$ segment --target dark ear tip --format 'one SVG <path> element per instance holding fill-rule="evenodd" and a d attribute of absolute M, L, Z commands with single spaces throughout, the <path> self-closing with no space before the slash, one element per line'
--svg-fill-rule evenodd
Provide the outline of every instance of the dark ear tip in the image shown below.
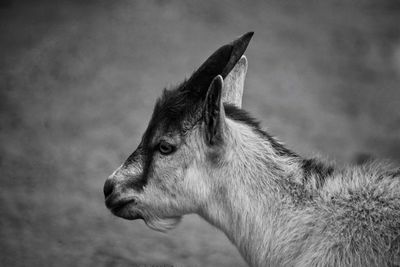
<path fill-rule="evenodd" d="M 248 32 L 240 37 L 229 44 L 230 49 L 231 47 L 230 57 L 224 68 L 221 73 L 221 75 L 225 78 L 228 74 L 234 67 L 244 53 L 251 39 L 254 34 L 254 32 L 250 31 L 252 32 Z"/>
<path fill-rule="evenodd" d="M 214 86 L 222 87 L 223 85 L 223 77 L 221 75 L 217 75 L 212 81 L 211 85 Z"/>
<path fill-rule="evenodd" d="M 251 31 L 249 32 L 248 32 L 243 35 L 233 42 L 234 44 L 237 43 L 241 44 L 241 46 L 243 46 L 247 47 L 248 44 L 252 38 L 254 34 L 254 33 L 255 32 Z"/>
<path fill-rule="evenodd" d="M 222 92 L 223 84 L 223 77 L 220 75 L 218 75 L 214 77 L 210 85 L 208 90 L 207 95 L 212 94 L 220 94 Z"/>
<path fill-rule="evenodd" d="M 208 89 L 213 79 L 219 74 L 224 78 L 226 77 L 235 66 L 240 59 L 244 53 L 254 33 L 255 32 L 251 31 L 246 33 L 240 37 L 216 50 L 193 74 L 191 78 L 185 83 L 192 85 L 185 88 L 193 87 L 198 88 L 195 92 L 202 96 L 206 95 L 206 89 Z"/>
<path fill-rule="evenodd" d="M 254 31 L 252 31 L 245 33 L 243 36 L 243 38 L 248 39 L 250 40 L 254 34 Z"/>

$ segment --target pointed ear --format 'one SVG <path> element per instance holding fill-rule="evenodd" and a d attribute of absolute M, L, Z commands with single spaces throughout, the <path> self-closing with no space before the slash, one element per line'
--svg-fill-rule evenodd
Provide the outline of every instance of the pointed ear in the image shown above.
<path fill-rule="evenodd" d="M 200 66 L 198 70 L 194 72 L 187 82 L 185 88 L 192 91 L 196 98 L 204 99 L 208 88 L 212 80 L 218 75 L 221 75 L 223 79 L 230 73 L 245 51 L 254 33 L 252 32 L 248 32 L 242 36 L 232 42 L 221 47 L 216 51 Z"/>
<path fill-rule="evenodd" d="M 245 77 L 247 72 L 248 64 L 247 58 L 243 55 L 237 63 L 233 69 L 227 76 L 224 80 L 224 85 L 222 93 L 222 101 L 225 103 L 229 103 L 241 108 Z"/>
<path fill-rule="evenodd" d="M 223 139 L 223 130 L 225 115 L 221 95 L 222 97 L 223 80 L 222 76 L 218 74 L 212 81 L 209 87 L 204 104 L 203 113 L 203 117 L 205 128 L 205 140 L 207 145 L 211 146 L 219 144 Z"/>

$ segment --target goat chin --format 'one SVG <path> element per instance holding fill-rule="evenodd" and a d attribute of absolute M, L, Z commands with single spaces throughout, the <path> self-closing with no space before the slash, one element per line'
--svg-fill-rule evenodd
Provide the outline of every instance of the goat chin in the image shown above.
<path fill-rule="evenodd" d="M 175 228 L 180 222 L 182 217 L 173 217 L 169 218 L 147 218 L 144 220 L 146 224 L 150 229 L 162 232 L 166 232 Z"/>

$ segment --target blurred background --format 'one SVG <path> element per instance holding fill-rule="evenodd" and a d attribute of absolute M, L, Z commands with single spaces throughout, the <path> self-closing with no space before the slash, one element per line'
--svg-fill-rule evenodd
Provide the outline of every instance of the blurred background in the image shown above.
<path fill-rule="evenodd" d="M 246 266 L 239 254 L 223 234 L 196 216 L 186 216 L 178 228 L 166 234 L 154 232 L 146 227 L 142 221 L 126 221 L 112 216 L 104 206 L 102 188 L 105 179 L 135 149 L 151 115 L 154 103 L 162 89 L 178 83 L 188 76 L 218 47 L 251 30 L 256 31 L 247 51 L 249 67 L 242 106 L 262 121 L 262 125 L 295 151 L 305 156 L 323 155 L 340 163 L 358 163 L 370 158 L 386 158 L 400 163 L 400 2 L 367 0 L 285 1 L 68 1 L 4 1 L 0 2 L 0 252 L 0 266 L 138 266 L 142 264 L 169 264 L 177 266 Z"/>

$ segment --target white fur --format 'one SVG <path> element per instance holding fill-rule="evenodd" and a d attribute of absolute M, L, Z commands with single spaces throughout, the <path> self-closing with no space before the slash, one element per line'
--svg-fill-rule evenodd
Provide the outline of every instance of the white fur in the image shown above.
<path fill-rule="evenodd" d="M 243 55 L 236 64 L 232 70 L 227 76 L 224 80 L 224 86 L 222 92 L 222 96 L 223 102 L 232 104 L 240 108 L 242 105 L 242 99 L 245 79 L 248 67 L 248 62 L 246 56 Z"/>

